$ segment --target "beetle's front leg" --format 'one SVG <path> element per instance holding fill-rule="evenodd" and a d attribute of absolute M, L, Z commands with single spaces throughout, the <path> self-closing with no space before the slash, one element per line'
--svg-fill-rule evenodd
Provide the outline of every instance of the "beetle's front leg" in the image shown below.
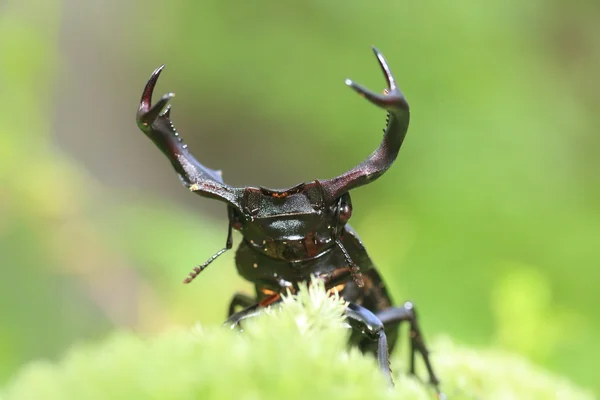
<path fill-rule="evenodd" d="M 259 303 L 256 303 L 232 315 L 225 321 L 223 325 L 230 327 L 231 329 L 238 328 L 241 321 L 245 319 L 253 317 L 261 314 L 262 310 Z"/>
<path fill-rule="evenodd" d="M 415 357 L 417 352 L 421 354 L 429 376 L 430 382 L 436 390 L 439 398 L 446 398 L 439 390 L 439 380 L 434 372 L 429 356 L 429 351 L 426 346 L 419 326 L 416 312 L 414 306 L 411 302 L 407 302 L 401 307 L 393 307 L 380 311 L 376 315 L 384 325 L 391 324 L 396 324 L 407 321 L 410 325 L 410 374 L 415 375 Z"/>
<path fill-rule="evenodd" d="M 276 293 L 262 300 L 261 302 L 253 304 L 232 315 L 225 321 L 224 325 L 229 327 L 232 329 L 239 327 L 240 322 L 245 319 L 251 318 L 261 314 L 264 308 L 279 302 L 281 301 L 281 295 L 278 293 Z"/>
<path fill-rule="evenodd" d="M 378 364 L 391 385 L 395 385 L 391 374 L 388 345 L 383 323 L 377 316 L 367 309 L 354 303 L 349 303 L 346 310 L 347 321 L 355 332 L 358 331 L 372 340 L 377 341 L 377 347 L 376 356 Z"/>
<path fill-rule="evenodd" d="M 244 293 L 237 292 L 233 297 L 230 303 L 227 316 L 230 317 L 235 313 L 235 309 L 239 306 L 245 308 L 250 306 L 256 303 L 256 299 Z"/>

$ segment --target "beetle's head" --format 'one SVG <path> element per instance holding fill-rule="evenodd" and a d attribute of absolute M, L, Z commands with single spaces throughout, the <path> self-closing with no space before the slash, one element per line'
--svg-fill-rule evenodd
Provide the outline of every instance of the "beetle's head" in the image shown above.
<path fill-rule="evenodd" d="M 351 209 L 350 197 L 347 192 L 333 201 L 327 197 L 320 182 L 316 180 L 308 183 L 302 183 L 291 188 L 278 190 L 261 187 L 257 188 L 251 187 L 245 188 L 240 203 L 240 208 L 234 212 L 234 228 L 244 231 L 244 226 L 259 220 L 291 220 L 308 221 L 314 219 L 326 221 L 327 225 L 338 224 L 345 224 L 351 216 Z"/>
<path fill-rule="evenodd" d="M 272 258 L 290 261 L 304 260 L 315 257 L 335 245 L 352 213 L 352 208 L 349 194 L 345 194 L 334 202 L 328 202 L 319 180 L 301 184 L 289 189 L 277 190 L 262 188 L 245 188 L 240 210 L 233 210 L 230 214 L 231 227 L 241 232 L 247 245 Z"/>

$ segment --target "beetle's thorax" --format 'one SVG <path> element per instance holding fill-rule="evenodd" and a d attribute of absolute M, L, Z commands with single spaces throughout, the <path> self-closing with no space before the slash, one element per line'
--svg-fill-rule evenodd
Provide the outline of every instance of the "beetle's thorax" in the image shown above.
<path fill-rule="evenodd" d="M 284 190 L 274 190 L 263 188 L 249 188 L 245 190 L 242 207 L 244 213 L 234 216 L 233 226 L 242 233 L 245 242 L 254 250 L 275 259 L 290 261 L 307 260 L 318 256 L 333 247 L 350 215 L 351 207 L 348 194 L 344 196 L 343 201 L 337 201 L 333 204 L 326 204 L 320 185 L 315 181 Z"/>

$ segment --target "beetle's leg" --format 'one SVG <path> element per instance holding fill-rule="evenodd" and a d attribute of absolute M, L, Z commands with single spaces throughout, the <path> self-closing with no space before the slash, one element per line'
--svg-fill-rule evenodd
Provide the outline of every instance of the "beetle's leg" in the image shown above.
<path fill-rule="evenodd" d="M 230 329 L 238 328 L 241 321 L 245 319 L 253 317 L 258 315 L 262 312 L 262 308 L 261 308 L 259 303 L 255 303 L 247 307 L 240 311 L 229 316 L 229 318 L 225 321 L 223 325 L 232 328 Z"/>
<path fill-rule="evenodd" d="M 392 307 L 381 311 L 376 314 L 379 319 L 384 325 L 389 324 L 405 322 L 409 322 L 410 326 L 410 341 L 411 345 L 410 356 L 410 374 L 415 374 L 415 356 L 417 352 L 421 354 L 429 375 L 430 382 L 435 388 L 440 398 L 444 398 L 443 394 L 439 391 L 439 380 L 433 370 L 429 356 L 429 351 L 426 346 L 418 324 L 417 315 L 414 306 L 411 302 L 407 302 L 401 307 Z"/>
<path fill-rule="evenodd" d="M 353 303 L 349 303 L 346 309 L 347 320 L 353 330 L 361 332 L 364 335 L 373 340 L 377 341 L 377 348 L 376 357 L 379 366 L 390 383 L 393 387 L 393 381 L 391 373 L 388 348 L 387 339 L 384 329 L 384 325 L 378 317 L 366 308 Z"/>
<path fill-rule="evenodd" d="M 248 318 L 254 317 L 260 314 L 263 310 L 263 308 L 271 305 L 281 301 L 281 296 L 278 292 L 257 303 L 255 303 L 245 308 L 241 311 L 231 315 L 225 322 L 224 325 L 229 327 L 232 329 L 238 327 L 241 321 Z"/>
<path fill-rule="evenodd" d="M 227 317 L 231 317 L 235 312 L 236 307 L 240 306 L 246 308 L 256 303 L 256 299 L 244 293 L 237 292 L 233 297 L 229 306 Z"/>

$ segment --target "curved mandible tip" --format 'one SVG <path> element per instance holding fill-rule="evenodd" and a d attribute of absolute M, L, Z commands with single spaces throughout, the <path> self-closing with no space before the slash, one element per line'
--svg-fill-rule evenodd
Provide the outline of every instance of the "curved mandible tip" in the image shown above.
<path fill-rule="evenodd" d="M 151 102 L 154 89 L 160 75 L 165 65 L 162 65 L 155 70 L 146 84 L 141 97 L 140 103 L 136 117 L 138 124 L 142 130 L 146 129 L 161 115 L 165 115 L 168 119 L 168 114 L 170 109 L 169 102 L 175 95 L 174 93 L 168 93 L 163 95 L 153 106 Z M 167 108 L 165 112 L 165 107 Z"/>
<path fill-rule="evenodd" d="M 374 53 L 384 74 L 388 85 L 383 94 L 376 93 L 349 79 L 344 80 L 346 84 L 360 95 L 368 100 L 375 105 L 387 110 L 398 109 L 408 109 L 408 104 L 403 94 L 397 86 L 395 78 L 387 61 L 381 52 L 377 48 L 372 47 Z"/>
<path fill-rule="evenodd" d="M 329 201 L 335 201 L 338 197 L 352 189 L 374 181 L 390 167 L 396 158 L 407 131 L 409 122 L 409 105 L 403 94 L 397 86 L 395 79 L 385 58 L 374 46 L 373 51 L 385 76 L 388 86 L 382 93 L 376 93 L 356 83 L 350 79 L 346 79 L 345 83 L 360 95 L 368 100 L 373 104 L 388 111 L 388 121 L 381 144 L 370 156 L 357 166 L 341 175 L 331 179 L 321 181 Z"/>
<path fill-rule="evenodd" d="M 372 49 L 377 58 L 381 68 L 385 76 L 388 83 L 389 89 L 392 91 L 397 89 L 395 79 L 387 62 L 383 55 L 376 47 L 372 46 Z"/>
<path fill-rule="evenodd" d="M 164 64 L 155 69 L 151 75 L 151 76 L 147 82 L 143 91 L 140 103 L 140 109 L 144 109 L 145 111 L 149 110 L 151 104 L 151 100 L 154 89 L 160 75 L 165 66 Z"/>
<path fill-rule="evenodd" d="M 164 66 L 163 65 L 155 69 L 144 88 L 136 115 L 136 120 L 139 127 L 167 157 L 186 186 L 191 190 L 201 195 L 222 200 L 239 209 L 239 202 L 240 190 L 224 184 L 220 173 L 204 166 L 190 153 L 170 119 L 171 107 L 168 103 L 174 97 L 174 93 L 166 93 L 152 106 L 152 97 L 155 86 Z"/>

